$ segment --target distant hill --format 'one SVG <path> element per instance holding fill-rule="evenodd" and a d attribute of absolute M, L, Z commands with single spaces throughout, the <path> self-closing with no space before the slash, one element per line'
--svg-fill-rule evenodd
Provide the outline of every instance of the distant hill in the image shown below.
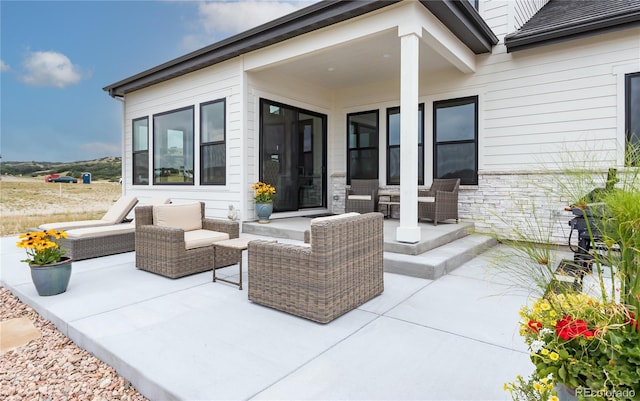
<path fill-rule="evenodd" d="M 91 173 L 92 180 L 99 180 L 118 181 L 121 176 L 121 157 L 106 157 L 101 159 L 72 162 L 20 162 L 2 161 L 0 168 L 1 175 L 27 176 L 38 177 L 50 174 L 68 175 L 80 179 L 85 172 Z"/>

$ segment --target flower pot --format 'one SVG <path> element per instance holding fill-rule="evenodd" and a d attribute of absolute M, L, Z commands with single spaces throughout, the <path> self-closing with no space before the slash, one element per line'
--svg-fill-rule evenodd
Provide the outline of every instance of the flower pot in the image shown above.
<path fill-rule="evenodd" d="M 40 296 L 48 296 L 60 294 L 66 291 L 70 278 L 72 262 L 71 258 L 63 257 L 59 262 L 45 265 L 28 264 L 30 267 L 32 280 L 37 291 Z"/>
<path fill-rule="evenodd" d="M 565 385 L 561 383 L 559 383 L 555 385 L 555 390 L 556 390 L 559 401 L 577 401 L 578 399 L 576 395 L 575 389 L 570 388 Z"/>
<path fill-rule="evenodd" d="M 273 210 L 273 203 L 256 203 L 255 205 L 256 213 L 258 217 L 258 223 L 260 223 L 265 224 L 270 222 L 270 220 L 269 220 Z"/>

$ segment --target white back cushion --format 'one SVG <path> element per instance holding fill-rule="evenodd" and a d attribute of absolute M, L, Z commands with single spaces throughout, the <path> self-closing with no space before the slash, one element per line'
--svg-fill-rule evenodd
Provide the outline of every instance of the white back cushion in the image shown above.
<path fill-rule="evenodd" d="M 137 197 L 127 196 L 122 196 L 117 202 L 113 204 L 101 220 L 115 224 L 122 222 L 127 215 L 133 208 L 138 202 Z"/>
<path fill-rule="evenodd" d="M 349 194 L 348 199 L 353 200 L 371 200 L 371 195 L 350 195 Z"/>
<path fill-rule="evenodd" d="M 328 216 L 315 218 L 311 220 L 311 224 L 322 222 L 324 221 L 337 220 L 353 216 L 357 216 L 360 214 L 356 212 L 348 212 L 350 213 L 346 213 Z"/>
<path fill-rule="evenodd" d="M 202 225 L 201 206 L 199 202 L 184 204 L 177 204 L 155 205 L 153 208 L 153 219 L 154 225 L 168 227 L 180 228 L 185 231 L 197 230 L 202 229 Z"/>

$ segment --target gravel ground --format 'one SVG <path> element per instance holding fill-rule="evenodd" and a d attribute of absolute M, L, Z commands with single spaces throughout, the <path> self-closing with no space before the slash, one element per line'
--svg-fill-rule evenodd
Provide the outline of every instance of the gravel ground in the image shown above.
<path fill-rule="evenodd" d="M 79 347 L 56 329 L 55 325 L 41 317 L 30 307 L 24 304 L 7 289 L 0 287 L 0 320 L 24 317 L 28 317 L 41 332 L 43 336 L 21 347 L 8 352 L 0 357 L 0 399 L 10 401 L 25 400 L 88 400 L 92 401 L 113 400 L 121 400 L 142 401 L 147 399 L 137 392 L 127 380 L 117 374 L 114 369 Z"/>

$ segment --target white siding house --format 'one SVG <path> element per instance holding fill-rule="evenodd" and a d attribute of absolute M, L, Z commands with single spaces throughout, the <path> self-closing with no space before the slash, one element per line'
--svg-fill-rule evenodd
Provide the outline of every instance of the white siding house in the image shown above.
<path fill-rule="evenodd" d="M 143 199 L 163 195 L 177 203 L 198 200 L 206 201 L 207 216 L 225 218 L 230 203 L 239 210 L 241 221 L 256 221 L 251 185 L 259 180 L 272 182 L 280 193 L 274 217 L 344 211 L 344 187 L 360 174 L 374 175 L 382 188 L 402 193 L 398 241 L 415 242 L 420 238 L 415 211 L 417 187 L 429 186 L 433 178 L 462 174 L 463 184 L 460 199 L 460 218 L 475 222 L 478 231 L 500 228 L 503 219 L 523 222 L 534 214 L 543 215 L 553 224 L 557 211 L 569 201 L 553 184 L 563 163 L 587 160 L 605 173 L 609 167 L 622 167 L 628 132 L 639 123 L 638 99 L 630 106 L 631 90 L 640 91 L 640 0 L 560 2 L 556 0 L 479 1 L 477 11 L 469 1 L 363 1 L 325 1 L 106 87 L 111 96 L 123 99 L 124 191 Z M 223 104 L 223 130 L 202 127 L 201 105 Z M 180 129 L 166 125 L 162 117 L 183 109 L 192 119 L 192 133 L 175 136 Z M 134 124 L 148 124 L 137 133 L 147 138 L 134 143 Z M 460 132 L 444 132 L 444 123 L 459 124 Z M 567 12 L 580 2 L 581 14 Z M 395 133 L 395 116 L 399 122 L 399 138 Z M 416 141 L 416 132 L 423 132 L 421 142 Z M 555 235 L 564 242 L 561 227 Z M 438 112 L 441 125 L 435 123 Z"/>

